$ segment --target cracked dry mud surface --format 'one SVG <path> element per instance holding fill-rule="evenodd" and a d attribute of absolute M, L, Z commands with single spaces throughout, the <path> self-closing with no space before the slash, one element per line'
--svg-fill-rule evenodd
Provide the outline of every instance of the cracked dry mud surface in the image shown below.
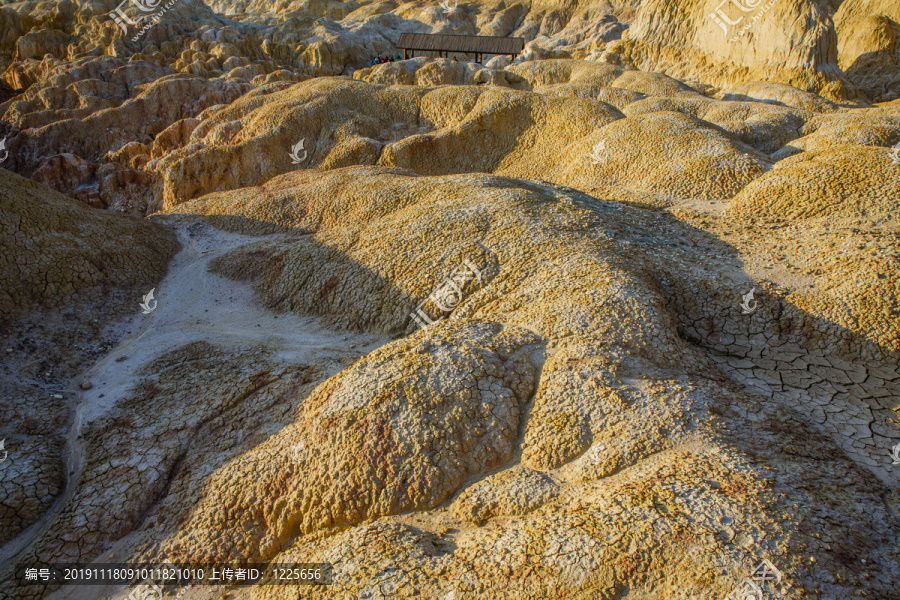
<path fill-rule="evenodd" d="M 420 598 L 439 599 L 723 600 L 765 559 L 778 568 L 784 580 L 764 598 L 900 600 L 900 468 L 890 456 L 900 440 L 900 166 L 891 153 L 900 142 L 900 12 L 890 0 L 774 0 L 746 34 L 727 39 L 710 16 L 719 0 L 622 0 L 560 4 L 464 3 L 451 10 L 421 2 L 261 3 L 254 0 L 180 0 L 138 40 L 124 34 L 107 16 L 115 2 L 0 5 L 0 133 L 7 152 L 0 169 L 0 434 L 9 457 L 0 463 L 0 599 L 125 600 L 134 587 L 48 585 L 15 575 L 31 563 L 119 563 L 329 562 L 335 575 L 332 586 L 165 586 L 164 598 L 251 600 Z M 371 66 L 372 55 L 394 55 L 401 32 L 522 36 L 523 55 L 477 63 L 426 56 Z M 138 304 L 152 288 L 157 305 L 145 315 Z M 303 140 L 303 159 L 290 153 Z"/>
<path fill-rule="evenodd" d="M 216 418 L 229 424 L 240 410 L 256 411 L 272 427 L 266 398 L 282 386 L 302 386 L 321 372 L 332 373 L 358 352 L 348 348 L 372 348 L 383 342 L 379 336 L 339 335 L 316 326 L 314 319 L 267 313 L 254 306 L 252 291 L 207 272 L 206 265 L 214 257 L 247 242 L 249 238 L 222 233 L 195 219 L 162 219 L 180 234 L 182 251 L 171 262 L 168 276 L 157 286 L 159 303 L 153 313 L 130 318 L 138 333 L 122 336 L 113 350 L 79 377 L 92 383 L 91 390 L 78 393 L 68 433 L 69 489 L 56 491 L 62 498 L 4 551 L 20 551 L 19 560 L 40 560 L 52 554 L 62 561 L 77 562 L 133 529 L 145 512 L 165 492 L 173 464 L 181 462 L 194 434 Z M 198 368 L 211 372 L 218 364 L 221 387 L 202 386 L 211 404 L 195 402 L 196 389 L 182 389 L 157 409 L 162 413 L 146 417 L 155 423 L 151 430 L 138 423 L 139 432 L 134 430 L 134 407 L 117 401 L 132 392 L 133 384 L 152 372 L 152 379 L 185 381 L 185 373 Z M 255 364 L 235 370 L 225 348 Z M 11 480 L 29 465 L 20 454 L 12 460 Z M 100 523 L 96 535 L 85 537 L 77 532 L 85 523 Z M 226 428 L 244 444 L 252 444 L 252 438 L 244 440 L 245 429 Z M 160 444 L 154 452 L 146 452 L 145 443 Z M 71 527 L 73 536 L 59 536 L 58 531 Z M 130 509 L 110 511 L 112 505 Z M 234 389 L 234 381 L 244 382 Z"/>
<path fill-rule="evenodd" d="M 710 232 L 729 223 L 686 208 L 671 213 L 602 200 L 540 182 L 483 175 L 428 176 L 377 167 L 355 167 L 316 174 L 301 171 L 273 179 L 262 189 L 213 194 L 178 206 L 150 222 L 178 229 L 183 249 L 158 287 L 160 307 L 146 318 L 146 332 L 120 344 L 90 374 L 92 380 L 120 379 L 85 392 L 84 465 L 72 497 L 27 551 L 34 557 L 75 560 L 108 552 L 135 560 L 168 557 L 176 562 L 327 560 L 335 565 L 334 587 L 302 590 L 313 597 L 389 597 L 423 593 L 431 597 L 602 597 L 685 594 L 706 597 L 726 594 L 756 558 L 770 557 L 789 578 L 794 596 L 806 588 L 837 595 L 864 588 L 889 599 L 896 555 L 896 476 L 877 451 L 895 440 L 893 407 L 878 400 L 895 395 L 896 355 L 889 332 L 841 328 L 798 304 L 803 299 L 745 275 L 738 250 Z M 282 347 L 277 334 L 292 314 L 314 315 L 324 326 L 395 337 L 341 360 L 339 347 L 311 357 Z M 465 258 L 480 270 L 450 318 L 419 332 L 409 316 L 415 302 Z M 202 309 L 225 297 L 254 309 L 269 333 L 257 339 L 228 322 L 229 308 Z M 758 311 L 744 316 L 735 304 L 752 284 L 760 288 Z M 257 587 L 239 593 L 262 598 L 295 597 L 291 587 Z M 100 389 L 111 389 L 117 403 L 99 410 Z M 829 408 L 823 424 L 814 407 Z M 122 354 L 122 374 L 110 368 Z"/>

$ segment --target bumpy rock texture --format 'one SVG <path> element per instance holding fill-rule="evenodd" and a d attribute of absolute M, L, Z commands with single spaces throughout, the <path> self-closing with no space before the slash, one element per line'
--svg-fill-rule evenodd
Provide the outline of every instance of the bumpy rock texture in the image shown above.
<path fill-rule="evenodd" d="M 74 201 L 3 169 L 0 173 L 0 273 L 4 282 L 17 282 L 0 290 L 0 308 L 5 320 L 38 309 L 50 309 L 75 304 L 88 308 L 110 301 L 116 291 L 149 288 L 164 275 L 176 245 L 172 232 L 152 223 L 126 218 L 113 213 L 90 210 Z"/>
<path fill-rule="evenodd" d="M 0 598 L 75 597 L 73 591 L 12 578 L 12 569 L 28 564 L 117 560 L 331 562 L 335 579 L 331 588 L 283 586 L 188 591 L 181 597 L 309 598 L 725 598 L 765 558 L 784 574 L 779 586 L 765 583 L 766 597 L 900 599 L 900 469 L 890 457 L 900 441 L 900 96 L 897 77 L 900 18 L 892 2 L 657 0 L 565 4 L 337 2 L 178 1 L 151 26 L 118 27 L 108 15 L 114 1 L 15 5 L 0 7 L 0 138 L 0 310 L 1 435 L 10 458 L 0 463 Z M 393 55 L 404 31 L 523 36 L 527 50 L 514 61 L 423 57 L 371 66 L 373 55 Z M 153 287 L 163 296 L 160 311 L 140 316 L 139 301 Z M 97 592 L 124 599 L 130 590 Z"/>
<path fill-rule="evenodd" d="M 842 3 L 833 18 L 838 39 L 839 65 L 849 78 L 874 100 L 885 100 L 896 99 L 898 77 L 900 73 L 900 7 L 897 3 L 884 0 L 865 2 L 858 0 L 849 0 Z"/>

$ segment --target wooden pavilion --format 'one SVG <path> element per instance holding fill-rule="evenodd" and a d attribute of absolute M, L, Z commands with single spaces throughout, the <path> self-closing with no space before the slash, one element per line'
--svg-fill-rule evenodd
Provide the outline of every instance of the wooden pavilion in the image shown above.
<path fill-rule="evenodd" d="M 440 57 L 447 57 L 448 52 L 474 53 L 476 62 L 480 63 L 483 54 L 508 55 L 513 59 L 523 50 L 525 42 L 523 38 L 458 35 L 431 34 L 402 33 L 397 46 L 404 50 L 404 59 L 408 58 L 408 52 L 415 56 L 415 51 L 422 51 L 437 52 Z"/>

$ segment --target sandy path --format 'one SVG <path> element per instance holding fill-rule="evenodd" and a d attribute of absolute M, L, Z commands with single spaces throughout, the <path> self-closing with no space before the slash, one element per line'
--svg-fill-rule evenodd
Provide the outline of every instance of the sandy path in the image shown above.
<path fill-rule="evenodd" d="M 135 298 L 135 316 L 130 323 L 122 324 L 136 333 L 122 343 L 82 376 L 93 383 L 92 389 L 83 394 L 82 405 L 86 424 L 101 416 L 123 395 L 136 379 L 136 370 L 164 353 L 191 342 L 200 340 L 227 345 L 264 345 L 274 351 L 276 357 L 290 363 L 305 362 L 322 350 L 364 355 L 386 342 L 388 338 L 372 335 L 350 335 L 320 327 L 316 317 L 300 317 L 293 314 L 275 314 L 261 307 L 252 288 L 247 284 L 230 280 L 208 271 L 209 262 L 240 246 L 257 241 L 262 238 L 222 232 L 195 217 L 169 216 L 158 219 L 176 227 L 183 247 L 173 260 L 168 274 L 155 291 L 156 309 L 144 316 L 139 306 L 140 297 Z"/>

